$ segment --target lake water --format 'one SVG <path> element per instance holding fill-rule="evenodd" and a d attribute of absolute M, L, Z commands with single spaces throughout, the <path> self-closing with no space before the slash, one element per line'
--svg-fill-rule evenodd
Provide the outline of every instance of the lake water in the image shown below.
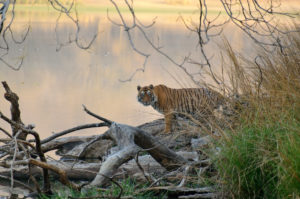
<path fill-rule="evenodd" d="M 55 21 L 57 14 L 52 12 L 46 13 L 36 12 L 38 13 L 17 13 L 16 22 L 13 27 L 16 37 L 20 38 L 30 21 L 31 29 L 27 39 L 23 45 L 15 45 L 11 43 L 11 50 L 9 55 L 5 57 L 11 63 L 18 63 L 18 56 L 25 56 L 24 63 L 19 71 L 13 71 L 0 62 L 0 81 L 6 81 L 13 91 L 17 93 L 20 99 L 21 117 L 25 124 L 35 124 L 37 133 L 38 131 L 43 139 L 53 132 L 57 132 L 82 124 L 97 122 L 97 120 L 87 115 L 82 108 L 82 104 L 86 105 L 90 110 L 102 116 L 114 121 L 131 125 L 137 125 L 163 116 L 149 107 L 145 107 L 137 102 L 136 98 L 137 92 L 136 85 L 163 84 L 176 88 L 195 86 L 179 68 L 157 53 L 147 44 L 140 33 L 136 30 L 132 30 L 132 36 L 137 48 L 151 54 L 144 73 L 137 73 L 131 81 L 125 82 L 119 81 L 129 78 L 135 70 L 143 65 L 144 58 L 132 51 L 125 31 L 121 28 L 112 24 L 106 17 L 106 13 L 89 15 L 85 14 L 80 16 L 81 32 L 80 36 L 83 42 L 91 39 L 94 33 L 98 32 L 97 38 L 89 50 L 78 49 L 74 44 L 67 46 L 56 52 L 56 46 Z M 156 24 L 146 32 L 155 43 L 159 43 L 163 51 L 167 53 L 179 63 L 191 52 L 194 59 L 199 59 L 199 50 L 196 45 L 197 37 L 189 32 L 182 23 L 176 22 L 178 15 L 158 15 L 157 13 L 153 16 L 158 16 Z M 242 50 L 249 45 L 249 40 L 243 37 L 237 29 L 227 24 L 223 33 L 235 46 L 236 50 Z M 58 34 L 63 42 L 68 40 L 69 34 L 74 31 L 74 25 L 63 18 L 58 28 Z M 206 48 L 214 66 L 220 65 L 218 40 L 212 40 L 212 44 Z M 9 103 L 3 98 L 4 90 L 1 85 L 0 92 L 0 110 L 9 117 Z M 72 133 L 72 135 L 88 135 L 104 132 L 100 129 L 91 129 Z M 142 19 L 148 23 L 152 16 L 142 16 Z M 10 131 L 9 126 L 1 121 L 0 125 Z M 0 138 L 5 136 L 1 133 Z"/>
<path fill-rule="evenodd" d="M 43 139 L 49 136 L 54 132 L 58 132 L 76 126 L 99 121 L 87 115 L 82 108 L 82 104 L 86 105 L 90 110 L 102 116 L 114 121 L 131 125 L 136 125 L 163 117 L 150 107 L 145 107 L 136 101 L 137 85 L 164 84 L 174 88 L 191 87 L 196 87 L 183 72 L 164 57 L 156 53 L 145 41 L 140 33 L 136 30 L 132 30 L 132 36 L 137 48 L 151 54 L 144 73 L 140 72 L 135 75 L 131 81 L 125 82 L 119 81 L 129 78 L 137 68 L 143 67 L 144 58 L 132 51 L 125 31 L 121 28 L 112 24 L 107 18 L 106 12 L 80 15 L 81 32 L 80 36 L 83 41 L 89 41 L 95 32 L 99 33 L 90 50 L 81 50 L 73 44 L 65 47 L 56 53 L 57 46 L 55 30 L 55 20 L 58 13 L 50 12 L 17 12 L 13 30 L 16 37 L 20 38 L 30 21 L 31 28 L 27 40 L 21 45 L 15 45 L 10 41 L 10 53 L 4 58 L 11 64 L 17 63 L 20 56 L 25 56 L 23 65 L 19 71 L 12 70 L 0 62 L 0 81 L 6 81 L 12 90 L 18 94 L 22 119 L 25 124 L 35 124 L 35 129 Z M 183 24 L 177 21 L 178 14 L 154 14 L 148 13 L 139 15 L 142 21 L 150 23 L 152 17 L 158 16 L 156 24 L 146 32 L 153 41 L 163 47 L 162 50 L 179 63 L 190 53 L 193 59 L 200 60 L 200 54 L 197 45 L 197 37 L 185 28 Z M 253 56 L 252 43 L 247 37 L 243 36 L 239 30 L 231 25 L 226 25 L 223 34 L 238 52 L 247 52 L 248 56 Z M 221 39 L 213 39 L 206 49 L 216 72 L 219 71 L 221 63 L 220 50 Z M 70 33 L 74 33 L 74 25 L 64 18 L 58 27 L 58 34 L 61 41 L 67 41 Z M 10 104 L 3 98 L 4 90 L 0 84 L 0 111 L 10 117 Z M 103 133 L 104 129 L 90 129 L 71 133 L 74 135 L 87 135 Z M 0 126 L 10 131 L 10 126 L 0 120 Z M 210 79 L 205 75 L 200 78 L 209 83 Z M 195 66 L 187 65 L 192 72 L 196 70 Z M 4 134 L 0 133 L 0 138 L 5 138 Z"/>

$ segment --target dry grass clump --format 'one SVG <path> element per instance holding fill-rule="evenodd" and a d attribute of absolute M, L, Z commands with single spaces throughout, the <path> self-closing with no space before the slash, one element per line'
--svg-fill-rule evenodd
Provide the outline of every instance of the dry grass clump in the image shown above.
<path fill-rule="evenodd" d="M 242 100 L 247 106 L 242 106 L 242 111 L 239 116 L 239 125 L 235 130 L 224 132 L 227 135 L 225 139 L 221 139 L 219 143 L 221 151 L 215 158 L 221 183 L 223 187 L 223 192 L 227 197 L 240 198 L 297 198 L 300 194 L 300 32 L 291 34 L 284 39 L 288 47 L 282 51 L 278 50 L 269 52 L 266 50 L 259 50 L 259 56 L 255 62 L 247 60 L 245 57 L 235 54 L 228 43 L 225 41 L 225 47 L 232 69 L 229 76 L 231 92 L 238 93 Z"/>

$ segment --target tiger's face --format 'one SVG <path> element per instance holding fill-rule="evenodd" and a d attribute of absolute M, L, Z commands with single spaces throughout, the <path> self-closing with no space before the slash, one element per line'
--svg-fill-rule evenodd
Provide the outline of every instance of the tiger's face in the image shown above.
<path fill-rule="evenodd" d="M 157 101 L 157 97 L 155 95 L 154 91 L 153 87 L 154 88 L 152 84 L 150 86 L 140 87 L 142 86 L 137 86 L 138 94 L 137 98 L 139 102 L 143 104 L 145 106 L 152 105 Z"/>

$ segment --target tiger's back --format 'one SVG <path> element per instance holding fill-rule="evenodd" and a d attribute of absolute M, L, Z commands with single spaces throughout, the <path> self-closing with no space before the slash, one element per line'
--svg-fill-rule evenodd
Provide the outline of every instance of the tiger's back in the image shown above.
<path fill-rule="evenodd" d="M 155 86 L 151 85 L 150 86 L 138 87 L 139 94 L 138 95 L 138 99 L 142 104 L 146 105 L 151 105 L 154 109 L 163 114 L 164 114 L 166 126 L 165 131 L 167 132 L 171 131 L 173 116 L 174 118 L 174 114 L 189 114 L 198 119 L 212 113 L 220 104 L 222 104 L 224 99 L 222 95 L 210 89 L 206 88 L 191 88 L 175 89 L 167 87 L 164 85 L 159 85 Z"/>

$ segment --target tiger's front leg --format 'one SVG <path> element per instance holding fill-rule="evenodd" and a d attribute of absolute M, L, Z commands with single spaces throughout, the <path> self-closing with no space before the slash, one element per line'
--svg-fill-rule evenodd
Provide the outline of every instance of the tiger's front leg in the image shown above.
<path fill-rule="evenodd" d="M 166 113 L 165 114 L 165 128 L 164 133 L 170 133 L 172 130 L 172 122 L 174 115 L 170 112 Z"/>

